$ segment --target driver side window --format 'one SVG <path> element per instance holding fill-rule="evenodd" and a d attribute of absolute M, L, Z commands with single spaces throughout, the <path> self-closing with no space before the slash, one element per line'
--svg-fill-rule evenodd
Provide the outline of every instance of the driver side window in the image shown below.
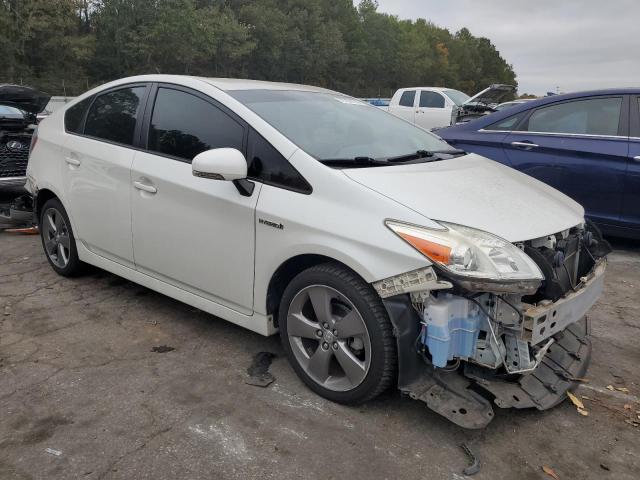
<path fill-rule="evenodd" d="M 207 150 L 226 147 L 242 151 L 243 145 L 244 127 L 220 109 L 200 97 L 176 89 L 160 87 L 156 97 L 150 124 L 148 140 L 148 150 L 179 159 L 190 163 L 196 155 Z"/>
<path fill-rule="evenodd" d="M 428 91 L 422 91 L 420 95 L 420 101 L 419 106 L 425 108 L 445 108 L 445 101 L 444 97 L 440 94 L 436 92 Z"/>

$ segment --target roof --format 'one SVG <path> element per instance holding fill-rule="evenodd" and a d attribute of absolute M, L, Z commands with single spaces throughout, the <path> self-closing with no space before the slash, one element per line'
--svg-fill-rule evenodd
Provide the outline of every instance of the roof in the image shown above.
<path fill-rule="evenodd" d="M 194 77 L 204 81 L 224 91 L 261 89 L 262 90 L 295 90 L 302 91 L 325 92 L 330 92 L 330 90 L 319 87 L 299 84 L 289 83 L 272 82 L 259 80 L 224 78 L 216 78 Z"/>
<path fill-rule="evenodd" d="M 398 89 L 399 91 L 414 90 L 424 90 L 431 91 L 442 92 L 450 90 L 456 90 L 451 88 L 445 87 L 404 87 Z"/>

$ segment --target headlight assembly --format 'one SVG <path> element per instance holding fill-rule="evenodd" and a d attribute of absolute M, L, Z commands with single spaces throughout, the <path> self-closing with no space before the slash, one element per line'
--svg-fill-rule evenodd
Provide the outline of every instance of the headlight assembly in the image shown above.
<path fill-rule="evenodd" d="M 511 243 L 490 233 L 459 225 L 439 222 L 445 228 L 438 230 L 387 220 L 386 224 L 393 232 L 426 257 L 446 276 L 464 288 L 473 291 L 481 291 L 497 293 L 534 293 L 539 287 L 544 277 L 536 263 L 522 251 Z"/>

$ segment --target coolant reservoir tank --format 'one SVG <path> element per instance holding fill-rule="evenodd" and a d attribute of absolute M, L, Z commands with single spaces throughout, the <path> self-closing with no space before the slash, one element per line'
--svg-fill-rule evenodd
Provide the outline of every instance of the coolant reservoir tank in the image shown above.
<path fill-rule="evenodd" d="M 422 342 L 428 349 L 432 357 L 432 364 L 437 367 L 445 367 L 447 362 L 456 358 L 468 359 L 475 351 L 481 319 L 479 307 L 465 298 L 447 294 L 430 299 L 423 313 L 423 317 L 425 328 L 422 335 Z"/>

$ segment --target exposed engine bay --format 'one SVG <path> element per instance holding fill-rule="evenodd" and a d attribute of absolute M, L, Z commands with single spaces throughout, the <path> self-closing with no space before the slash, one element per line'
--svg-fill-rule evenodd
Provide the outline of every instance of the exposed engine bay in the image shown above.
<path fill-rule="evenodd" d="M 413 398 L 423 400 L 433 409 L 462 426 L 469 428 L 482 428 L 494 417 L 490 400 L 500 407 L 533 407 L 543 410 L 560 402 L 574 379 L 582 376 L 586 370 L 590 353 L 586 314 L 602 292 L 606 262 L 605 256 L 612 250 L 594 226 L 588 223 L 556 234 L 515 244 L 538 264 L 545 278 L 536 291 L 523 294 L 471 291 L 442 276 L 434 269 L 429 289 L 420 290 L 414 287 L 404 297 L 418 326 L 413 326 L 408 318 L 399 317 L 401 295 L 391 296 L 384 300 L 397 332 L 400 369 L 399 388 Z M 412 353 L 403 352 L 410 340 Z M 422 365 L 418 366 L 412 356 L 418 356 Z M 379 293 L 386 285 L 378 285 Z"/>
<path fill-rule="evenodd" d="M 49 101 L 50 96 L 31 88 L 17 85 L 0 84 L 0 187 L 15 187 L 24 185 L 28 159 L 32 137 L 38 121 L 37 114 L 43 111 Z"/>

